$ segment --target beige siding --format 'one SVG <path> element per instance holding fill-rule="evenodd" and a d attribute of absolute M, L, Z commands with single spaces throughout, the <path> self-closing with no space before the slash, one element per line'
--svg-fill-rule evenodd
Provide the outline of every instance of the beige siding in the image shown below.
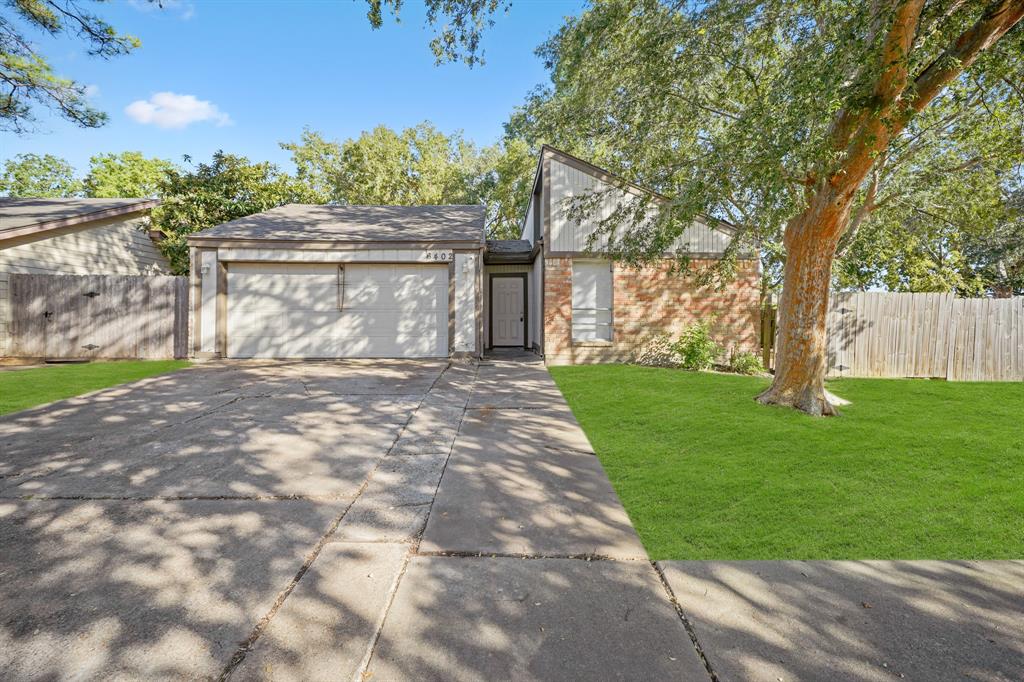
<path fill-rule="evenodd" d="M 587 251 L 588 241 L 600 221 L 612 215 L 617 208 L 637 199 L 632 194 L 616 189 L 605 194 L 596 215 L 582 226 L 569 219 L 566 212 L 570 205 L 569 199 L 595 192 L 605 191 L 612 186 L 590 174 L 551 158 L 550 163 L 550 202 L 551 210 L 550 233 L 551 239 L 550 250 L 554 252 L 577 253 Z M 694 223 L 681 236 L 676 246 L 685 246 L 690 253 L 701 254 L 721 254 L 729 244 L 730 238 L 725 232 L 713 229 L 702 223 Z M 600 251 L 607 243 L 603 236 L 594 244 L 594 251 Z"/>
<path fill-rule="evenodd" d="M 529 328 L 528 332 L 531 346 L 538 349 L 542 348 L 543 290 L 543 257 L 539 255 L 535 259 L 530 273 L 528 293 L 529 313 Z"/>
<path fill-rule="evenodd" d="M 529 241 L 531 245 L 534 245 L 534 212 L 536 208 L 536 195 L 531 195 L 531 197 L 526 211 L 520 237 L 520 239 L 524 239 Z"/>
<path fill-rule="evenodd" d="M 455 279 L 454 284 L 454 321 L 455 325 L 454 352 L 461 352 L 476 353 L 477 333 L 476 286 L 481 258 L 480 253 L 459 253 L 455 255 L 454 270 Z"/>
<path fill-rule="evenodd" d="M 0 243 L 0 356 L 6 354 L 8 343 L 8 327 L 11 316 L 9 294 L 9 273 L 42 274 L 107 274 L 140 275 L 169 273 L 167 262 L 147 234 L 148 217 L 126 219 L 122 218 L 58 231 L 46 238 L 34 241 L 18 240 L 16 245 L 5 247 Z"/>
<path fill-rule="evenodd" d="M 394 262 L 445 263 L 452 261 L 454 252 L 450 249 L 387 249 L 357 247 L 345 250 L 336 249 L 330 250 L 275 248 L 243 248 L 221 247 L 217 249 L 217 256 L 220 261 L 245 261 L 330 263 L 335 262 Z"/>

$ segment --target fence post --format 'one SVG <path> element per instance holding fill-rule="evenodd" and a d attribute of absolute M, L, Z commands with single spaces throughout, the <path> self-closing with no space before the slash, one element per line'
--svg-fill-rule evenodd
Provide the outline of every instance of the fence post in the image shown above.
<path fill-rule="evenodd" d="M 774 352 L 776 334 L 777 316 L 777 307 L 774 303 L 770 294 L 765 300 L 761 308 L 761 323 L 760 327 L 762 356 L 762 362 L 765 368 L 769 370 L 773 368 Z"/>

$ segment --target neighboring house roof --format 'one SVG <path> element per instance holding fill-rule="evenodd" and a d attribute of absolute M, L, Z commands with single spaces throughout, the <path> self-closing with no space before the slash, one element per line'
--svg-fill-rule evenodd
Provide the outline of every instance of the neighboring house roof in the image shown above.
<path fill-rule="evenodd" d="M 482 243 L 485 224 L 485 207 L 476 205 L 409 206 L 346 206 L 289 204 L 271 210 L 234 220 L 193 234 L 188 241 L 200 243 L 204 240 L 326 241 L 337 242 L 470 242 Z"/>
<path fill-rule="evenodd" d="M 160 202 L 152 199 L 19 198 L 0 198 L 0 240 L 38 234 L 69 227 L 81 226 L 98 221 L 135 214 L 150 210 Z"/>

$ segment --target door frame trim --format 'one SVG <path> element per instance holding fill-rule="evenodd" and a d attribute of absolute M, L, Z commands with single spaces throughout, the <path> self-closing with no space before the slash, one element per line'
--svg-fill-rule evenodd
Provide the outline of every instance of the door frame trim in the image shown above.
<path fill-rule="evenodd" d="M 495 278 L 521 278 L 523 282 L 523 349 L 529 349 L 528 320 L 529 313 L 528 302 L 528 272 L 518 273 L 489 273 L 488 300 L 488 348 L 520 348 L 517 344 L 497 346 L 494 343 L 493 324 L 493 284 Z"/>

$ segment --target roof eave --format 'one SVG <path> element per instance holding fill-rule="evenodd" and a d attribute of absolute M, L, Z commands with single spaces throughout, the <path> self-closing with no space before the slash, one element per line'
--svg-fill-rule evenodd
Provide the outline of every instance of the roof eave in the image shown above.
<path fill-rule="evenodd" d="M 308 248 L 342 246 L 353 249 L 362 248 L 435 248 L 439 247 L 457 249 L 484 249 L 484 241 L 471 239 L 421 239 L 399 240 L 363 240 L 341 239 L 282 239 L 247 237 L 213 236 L 191 236 L 186 239 L 189 246 L 198 246 L 213 247 L 222 245 L 277 248 L 300 248 L 306 244 Z"/>
<path fill-rule="evenodd" d="M 72 216 L 55 220 L 33 223 L 4 230 L 0 233 L 0 241 L 32 235 L 41 234 L 55 230 L 86 225 L 92 223 L 119 217 L 126 217 L 145 212 L 159 205 L 160 200 L 153 199 Z"/>

